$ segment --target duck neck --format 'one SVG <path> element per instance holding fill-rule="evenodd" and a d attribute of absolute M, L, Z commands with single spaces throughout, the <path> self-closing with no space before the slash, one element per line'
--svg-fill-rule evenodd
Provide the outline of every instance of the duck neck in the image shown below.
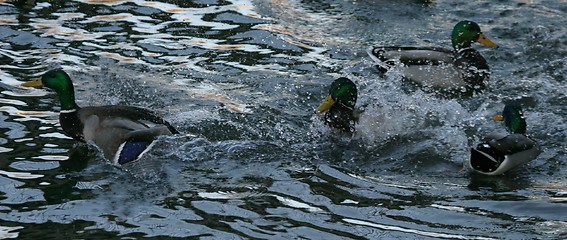
<path fill-rule="evenodd" d="M 60 102 L 61 106 L 61 111 L 70 111 L 74 110 L 79 109 L 79 107 L 76 103 L 75 101 L 74 90 L 73 92 L 71 88 L 71 91 L 63 91 L 59 93 Z"/>
<path fill-rule="evenodd" d="M 456 49 L 455 50 L 456 53 L 460 54 L 465 51 L 473 49 L 473 48 L 469 46 L 469 47 L 462 48 Z"/>
<path fill-rule="evenodd" d="M 456 52 L 460 52 L 460 51 L 471 48 L 471 44 L 469 43 L 462 42 L 458 43 L 453 42 L 453 47 Z"/>
<path fill-rule="evenodd" d="M 347 105 L 341 102 L 337 102 L 338 105 L 340 105 L 340 107 L 353 111 L 354 111 L 354 107 L 347 106 Z"/>

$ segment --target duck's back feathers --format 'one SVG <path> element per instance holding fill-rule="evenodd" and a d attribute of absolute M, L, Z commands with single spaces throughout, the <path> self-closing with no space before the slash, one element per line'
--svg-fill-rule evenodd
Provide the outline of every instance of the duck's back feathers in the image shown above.
<path fill-rule="evenodd" d="M 81 120 L 83 120 L 91 116 L 95 115 L 97 116 L 110 127 L 119 127 L 137 129 L 137 126 L 127 126 L 132 123 L 139 124 L 148 127 L 153 127 L 157 125 L 162 125 L 167 127 L 171 134 L 175 134 L 179 133 L 173 126 L 162 118 L 156 115 L 152 111 L 142 108 L 130 106 L 110 105 L 106 106 L 101 106 L 80 108 L 78 112 Z M 108 122 L 104 121 L 108 120 Z"/>
<path fill-rule="evenodd" d="M 496 149 L 500 152 L 507 155 L 512 154 L 530 149 L 536 147 L 536 143 L 532 140 L 526 136 L 522 134 L 510 134 L 502 132 L 493 132 L 484 138 L 483 142 L 488 143 L 492 147 Z"/>
<path fill-rule="evenodd" d="M 453 51 L 448 49 L 435 47 L 394 47 L 379 46 L 381 47 L 373 47 L 367 50 L 369 55 L 381 69 L 387 71 L 392 67 L 400 63 L 406 66 L 413 65 L 431 65 L 446 64 L 450 63 L 454 60 Z"/>

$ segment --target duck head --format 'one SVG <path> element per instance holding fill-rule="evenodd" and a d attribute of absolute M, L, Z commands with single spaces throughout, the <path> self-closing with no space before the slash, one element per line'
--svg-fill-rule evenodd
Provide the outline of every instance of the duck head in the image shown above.
<path fill-rule="evenodd" d="M 328 95 L 316 110 L 316 113 L 325 113 L 325 121 L 330 126 L 348 132 L 352 132 L 354 129 L 352 124 L 356 119 L 354 115 L 354 109 L 357 99 L 357 87 L 350 79 L 343 77 L 334 80 L 330 87 Z"/>
<path fill-rule="evenodd" d="M 510 133 L 519 134 L 525 134 L 527 126 L 523 113 L 522 109 L 519 105 L 511 104 L 507 104 L 503 110 L 502 115 L 498 115 L 494 117 L 494 120 L 500 121 L 504 121 L 505 125 L 507 129 Z"/>
<path fill-rule="evenodd" d="M 472 43 L 477 42 L 489 47 L 493 48 L 497 48 L 498 46 L 490 40 L 482 33 L 480 28 L 478 24 L 474 22 L 470 21 L 461 21 L 455 25 L 454 29 L 453 29 L 451 38 L 453 47 L 457 51 L 461 49 L 470 47 Z"/>
<path fill-rule="evenodd" d="M 343 77 L 334 80 L 329 89 L 329 93 L 325 99 L 316 110 L 317 113 L 322 113 L 327 111 L 331 108 L 337 104 L 353 110 L 356 103 L 357 97 L 357 87 L 350 79 Z"/>
<path fill-rule="evenodd" d="M 55 91 L 59 95 L 61 104 L 61 110 L 69 110 L 77 108 L 77 106 L 75 102 L 74 89 L 71 79 L 67 73 L 60 69 L 55 69 L 57 70 L 52 70 L 45 73 L 39 78 L 22 84 L 22 86 L 29 87 L 42 87 L 44 86 Z"/>

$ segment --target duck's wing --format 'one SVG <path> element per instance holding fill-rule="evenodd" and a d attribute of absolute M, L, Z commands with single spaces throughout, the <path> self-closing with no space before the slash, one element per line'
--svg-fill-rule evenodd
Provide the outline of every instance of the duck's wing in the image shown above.
<path fill-rule="evenodd" d="M 374 47 L 367 50 L 368 54 L 374 61 L 381 72 L 385 72 L 396 66 L 400 66 L 399 70 L 404 77 L 425 86 L 446 89 L 465 88 L 467 83 L 463 81 L 461 71 L 455 67 L 455 55 L 454 51 L 448 49 L 435 47 Z"/>
<path fill-rule="evenodd" d="M 82 125 L 82 134 L 85 141 L 91 141 L 102 150 L 106 158 L 116 163 L 121 164 L 133 161 L 139 158 L 151 148 L 153 142 L 158 136 L 174 134 L 179 132 L 169 123 L 148 110 L 141 108 L 126 106 L 101 106 L 99 107 L 87 107 L 79 109 L 78 116 Z"/>
<path fill-rule="evenodd" d="M 379 46 L 370 48 L 366 51 L 378 66 L 380 68 L 387 70 L 393 66 L 398 64 L 402 64 L 406 66 L 417 65 L 434 65 L 452 63 L 454 60 L 454 55 L 453 51 L 445 48 L 433 47 L 417 47 L 395 46 Z"/>
<path fill-rule="evenodd" d="M 492 135 L 493 137 L 488 136 L 485 140 L 490 145 L 504 154 L 509 155 L 531 149 L 536 147 L 536 142 L 522 134 L 510 134 L 505 136 L 499 135 Z"/>
<path fill-rule="evenodd" d="M 86 107 L 80 109 L 80 117 L 82 121 L 91 116 L 97 116 L 102 124 L 106 127 L 112 128 L 112 127 L 129 129 L 132 130 L 137 130 L 145 128 L 150 128 L 164 126 L 169 130 L 171 134 L 178 134 L 179 132 L 168 122 L 151 111 L 143 108 L 128 106 L 121 106 L 112 105 L 108 106 Z"/>
<path fill-rule="evenodd" d="M 155 142 L 154 141 L 158 136 L 171 134 L 167 127 L 164 126 L 160 127 L 155 127 L 144 129 L 132 131 L 125 135 L 125 141 L 121 142 L 116 150 L 113 158 L 112 159 L 114 163 L 119 164 L 124 164 L 138 159 L 144 154 L 152 147 Z"/>

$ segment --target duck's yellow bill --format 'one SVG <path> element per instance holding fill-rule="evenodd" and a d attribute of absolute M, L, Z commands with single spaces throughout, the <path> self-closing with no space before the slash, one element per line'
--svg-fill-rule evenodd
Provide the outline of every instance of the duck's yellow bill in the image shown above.
<path fill-rule="evenodd" d="M 335 102 L 332 98 L 331 95 L 328 95 L 325 99 L 316 110 L 316 113 L 322 113 L 328 110 L 333 106 Z"/>
<path fill-rule="evenodd" d="M 30 87 L 42 87 L 43 85 L 41 78 L 37 78 L 37 79 L 23 83 L 22 85 L 21 83 L 21 86 Z"/>
<path fill-rule="evenodd" d="M 492 48 L 496 48 L 499 46 L 493 42 L 485 36 L 485 35 L 481 33 L 476 41 L 488 47 Z"/>
<path fill-rule="evenodd" d="M 501 115 L 497 115 L 492 118 L 492 119 L 496 121 L 503 121 L 503 116 Z"/>

